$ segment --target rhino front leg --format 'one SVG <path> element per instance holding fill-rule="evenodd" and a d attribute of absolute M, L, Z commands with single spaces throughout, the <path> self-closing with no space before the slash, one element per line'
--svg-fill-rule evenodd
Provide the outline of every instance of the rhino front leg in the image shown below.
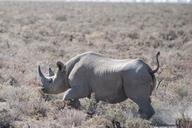
<path fill-rule="evenodd" d="M 73 100 L 68 100 L 66 101 L 65 99 L 64 104 L 64 109 L 66 107 L 71 108 L 80 109 L 81 105 L 79 99 L 75 99 Z"/>
<path fill-rule="evenodd" d="M 81 89 L 75 88 L 71 88 L 67 90 L 64 94 L 63 101 L 66 102 L 67 100 L 68 103 L 67 104 L 74 108 L 80 108 L 81 104 L 80 106 L 80 102 L 79 99 L 82 98 L 86 97 L 87 96 L 85 92 L 81 91 Z"/>
<path fill-rule="evenodd" d="M 91 118 L 93 114 L 94 115 L 96 112 L 97 106 L 99 101 L 96 99 L 95 94 L 96 93 L 92 93 L 90 99 L 89 107 L 87 113 Z"/>

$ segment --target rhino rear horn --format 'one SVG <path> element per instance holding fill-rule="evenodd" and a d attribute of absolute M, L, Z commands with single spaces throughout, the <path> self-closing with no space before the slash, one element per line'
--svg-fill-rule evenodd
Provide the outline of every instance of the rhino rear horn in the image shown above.
<path fill-rule="evenodd" d="M 49 75 L 50 77 L 55 75 L 54 74 L 54 73 L 52 69 L 50 67 L 49 69 Z"/>

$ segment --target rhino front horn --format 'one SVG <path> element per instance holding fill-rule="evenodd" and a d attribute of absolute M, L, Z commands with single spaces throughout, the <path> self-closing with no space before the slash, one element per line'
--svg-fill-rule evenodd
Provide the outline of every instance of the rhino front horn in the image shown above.
<path fill-rule="evenodd" d="M 40 65 L 38 65 L 38 71 L 39 75 L 41 78 L 44 77 L 43 73 L 41 71 Z"/>
<path fill-rule="evenodd" d="M 43 84 L 44 85 L 45 84 L 47 79 L 46 78 L 41 71 L 40 64 L 38 67 L 38 72 L 41 79 L 41 81 Z"/>

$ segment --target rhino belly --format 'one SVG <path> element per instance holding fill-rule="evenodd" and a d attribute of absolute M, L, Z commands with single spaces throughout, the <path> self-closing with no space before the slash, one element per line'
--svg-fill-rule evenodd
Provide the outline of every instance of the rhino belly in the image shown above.
<path fill-rule="evenodd" d="M 110 103 L 118 103 L 123 101 L 127 99 L 127 98 L 123 91 L 120 91 L 122 92 L 108 94 L 98 95 L 96 92 L 95 95 L 97 100 L 104 101 Z"/>
<path fill-rule="evenodd" d="M 90 85 L 92 92 L 96 93 L 95 94 L 96 99 L 99 100 L 104 101 L 110 103 L 117 103 L 123 101 L 127 98 L 124 91 L 121 76 L 119 71 L 102 70 L 101 69 L 99 73 L 94 73 L 93 76 L 94 76 L 89 83 L 90 83 Z"/>

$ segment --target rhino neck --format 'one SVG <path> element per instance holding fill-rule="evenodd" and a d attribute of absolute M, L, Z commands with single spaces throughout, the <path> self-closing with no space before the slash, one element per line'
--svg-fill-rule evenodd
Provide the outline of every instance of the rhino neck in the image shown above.
<path fill-rule="evenodd" d="M 69 71 L 66 72 L 67 74 L 65 78 L 65 83 L 66 81 L 65 86 L 66 84 L 67 88 L 71 88 L 70 84 L 69 83 L 69 79 L 68 78 L 70 73 L 67 72 Z"/>
<path fill-rule="evenodd" d="M 69 79 L 68 79 L 70 74 L 72 70 L 76 63 L 77 64 L 79 62 L 81 55 L 77 56 L 76 56 L 71 59 L 65 63 L 66 71 L 66 79 L 65 77 L 66 85 L 69 87 L 67 88 L 71 88 L 70 84 L 69 83 Z"/>

